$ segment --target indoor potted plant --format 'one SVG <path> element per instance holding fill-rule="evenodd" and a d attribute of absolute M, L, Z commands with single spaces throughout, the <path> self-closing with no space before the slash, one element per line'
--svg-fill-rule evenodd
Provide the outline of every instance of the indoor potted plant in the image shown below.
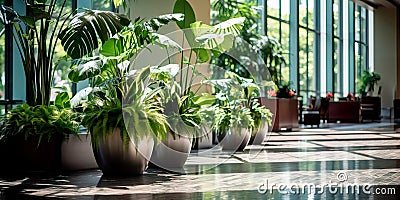
<path fill-rule="evenodd" d="M 261 145 L 265 138 L 269 128 L 272 124 L 272 119 L 273 115 L 271 111 L 263 106 L 262 107 L 258 101 L 258 98 L 253 98 L 251 102 L 251 104 L 250 109 L 252 118 L 254 121 L 254 127 L 255 127 L 249 143 L 255 145 Z"/>
<path fill-rule="evenodd" d="M 16 107 L 2 122 L 4 127 L 1 135 L 8 134 L 2 137 L 6 139 L 26 140 L 32 137 L 33 144 L 29 146 L 38 146 L 37 150 L 31 149 L 26 151 L 32 153 L 39 152 L 39 148 L 47 143 L 51 144 L 57 137 L 61 141 L 65 139 L 66 133 L 72 133 L 76 134 L 79 130 L 75 123 L 71 123 L 73 119 L 68 108 L 52 105 L 50 101 L 54 70 L 55 47 L 59 41 L 58 36 L 62 35 L 64 26 L 69 19 L 75 12 L 67 13 L 66 8 L 66 0 L 61 1 L 24 1 L 26 8 L 26 14 L 21 14 L 8 7 L 0 5 L 1 19 L 2 24 L 9 24 L 13 26 L 13 36 L 20 54 L 25 73 L 25 77 L 27 82 L 26 95 L 26 104 Z M 104 27 L 109 27 L 113 24 L 111 28 L 108 28 L 100 33 L 93 30 L 92 35 L 100 34 L 106 37 L 120 30 L 125 22 L 129 20 L 121 15 L 110 12 L 98 11 L 102 15 L 90 16 L 92 21 L 96 21 Z M 45 152 L 58 152 L 55 159 L 59 161 L 61 144 L 54 142 L 58 144 L 52 146 L 57 149 L 42 151 Z M 25 121 L 21 121 L 22 113 L 28 114 L 24 116 L 36 122 L 34 123 Z M 62 98 L 64 103 L 68 102 L 68 96 L 64 93 L 57 98 Z M 42 162 L 34 162 L 31 166 L 27 165 L 31 170 L 36 170 L 35 165 Z M 66 122 L 49 123 L 49 119 L 56 120 L 66 120 Z M 63 126 L 69 125 L 68 129 L 58 130 L 60 125 Z M 36 169 L 48 169 L 48 167 L 40 166 Z M 40 138 L 52 138 L 44 142 Z M 27 160 L 36 156 L 28 156 Z M 15 147 L 23 151 L 24 148 Z M 105 18 L 113 20 L 108 21 L 104 20 Z M 20 144 L 25 144 L 22 142 L 16 142 Z M 10 157 L 15 157 L 12 153 Z M 44 153 L 41 157 L 46 157 Z M 42 129 L 47 126 L 46 130 Z M 34 141 L 42 141 L 39 143 Z M 11 164 L 14 162 L 7 162 Z"/>
<path fill-rule="evenodd" d="M 359 90 L 363 97 L 364 96 L 368 93 L 368 96 L 373 96 L 374 88 L 375 90 L 375 85 L 380 81 L 381 77 L 380 75 L 374 72 L 364 71 L 361 77 L 359 86 Z"/>
<path fill-rule="evenodd" d="M 217 100 L 215 105 L 211 108 L 214 121 L 212 125 L 212 130 L 216 132 L 219 143 L 222 147 L 223 150 L 234 151 L 239 151 L 244 149 L 247 145 L 250 139 L 251 134 L 254 127 L 254 120 L 252 119 L 247 97 L 244 92 L 244 88 L 249 89 L 253 88 L 254 84 L 242 84 L 238 81 L 239 77 L 233 73 L 227 72 L 228 78 L 224 79 L 213 79 L 206 82 L 209 83 L 219 90 L 215 95 Z"/>
<path fill-rule="evenodd" d="M 239 30 L 241 27 L 242 19 L 235 19 L 212 26 L 206 25 L 199 22 L 195 22 L 195 15 L 189 3 L 185 0 L 180 0 L 175 3 L 174 9 L 174 13 L 181 13 L 185 15 L 184 20 L 177 23 L 181 31 L 177 31 L 185 36 L 181 46 L 174 41 L 164 36 L 162 40 L 157 43 L 161 46 L 165 48 L 167 55 L 173 55 L 177 57 L 180 62 L 179 64 L 171 64 L 171 60 L 178 60 L 174 58 L 168 57 L 169 65 L 167 65 L 170 69 L 166 71 L 174 71 L 174 74 L 169 73 L 171 79 L 166 83 L 162 83 L 166 86 L 165 90 L 167 99 L 164 103 L 168 122 L 169 122 L 170 130 L 165 141 L 161 141 L 155 147 L 151 162 L 161 167 L 169 169 L 176 168 L 182 168 L 190 151 L 190 147 L 193 140 L 202 139 L 204 124 L 200 117 L 202 108 L 211 106 L 215 102 L 215 97 L 211 94 L 199 92 L 204 85 L 200 83 L 199 79 L 204 81 L 209 78 L 205 75 L 200 73 L 196 68 L 203 63 L 208 63 L 212 54 L 224 51 L 228 46 L 229 36 L 235 35 L 231 30 Z M 189 58 L 184 59 L 185 50 L 189 50 Z M 185 40 L 189 46 L 187 48 L 183 48 Z M 157 69 L 157 71 L 162 71 L 165 66 Z M 175 53 L 170 53 L 174 50 L 178 51 Z M 225 39 L 225 45 L 221 44 Z"/>
<path fill-rule="evenodd" d="M 99 51 L 99 55 L 87 58 L 80 58 L 74 62 L 78 63 L 69 74 L 69 78 L 75 82 L 89 79 L 90 86 L 76 94 L 71 102 L 84 115 L 82 123 L 90 131 L 93 150 L 98 164 L 104 174 L 125 174 L 132 175 L 141 174 L 146 168 L 153 150 L 154 138 L 158 140 L 165 138 L 167 129 L 166 119 L 159 99 L 161 87 L 157 80 L 153 78 L 150 67 L 139 70 L 134 70 L 135 56 L 149 44 L 155 43 L 161 35 L 154 34 L 160 27 L 172 21 L 182 20 L 183 15 L 177 14 L 159 16 L 149 20 L 137 20 L 105 42 Z M 71 27 L 71 32 L 78 32 L 81 27 Z M 132 65 L 130 59 L 133 59 Z"/>

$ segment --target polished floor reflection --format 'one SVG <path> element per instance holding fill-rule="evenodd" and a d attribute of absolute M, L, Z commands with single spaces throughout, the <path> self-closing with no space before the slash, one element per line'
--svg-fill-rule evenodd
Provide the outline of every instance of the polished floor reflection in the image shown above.
<path fill-rule="evenodd" d="M 17 177 L 0 177 L 0 199 L 51 199 L 55 198 L 70 199 L 400 199 L 400 133 L 396 133 L 397 125 L 390 123 L 374 123 L 370 124 L 329 124 L 320 129 L 303 129 L 293 132 L 271 133 L 269 138 L 261 145 L 250 146 L 243 152 L 237 153 L 223 152 L 220 148 L 216 147 L 211 150 L 202 150 L 191 154 L 184 168 L 173 172 L 169 172 L 153 167 L 149 168 L 144 175 L 132 178 L 110 177 L 103 177 L 101 171 L 93 170 L 73 172 L 55 176 L 43 174 Z"/>

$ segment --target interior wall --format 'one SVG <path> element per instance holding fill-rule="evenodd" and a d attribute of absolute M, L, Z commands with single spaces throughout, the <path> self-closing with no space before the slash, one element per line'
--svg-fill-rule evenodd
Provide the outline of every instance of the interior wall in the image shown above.
<path fill-rule="evenodd" d="M 397 8 L 397 69 L 396 67 L 397 73 L 395 74 L 397 74 L 396 91 L 396 99 L 400 99 L 400 4 Z"/>
<path fill-rule="evenodd" d="M 129 11 L 130 17 L 133 20 L 137 18 L 137 17 L 149 19 L 160 15 L 173 13 L 173 8 L 176 0 L 139 0 L 135 1 L 130 1 Z M 166 64 L 167 58 L 168 56 L 165 50 L 162 50 L 157 47 L 155 48 L 150 47 L 151 52 L 147 51 L 142 51 L 139 55 L 140 57 L 135 64 L 135 68 L 140 68 L 148 66 L 153 66 Z M 206 24 L 210 24 L 210 0 L 187 0 L 191 5 L 195 13 L 197 21 L 201 21 Z M 160 33 L 165 34 L 170 37 L 174 40 L 181 44 L 182 33 L 174 32 L 180 29 L 175 23 L 171 23 L 166 26 L 162 27 L 159 31 Z"/>
<path fill-rule="evenodd" d="M 381 81 L 377 84 L 382 87 L 382 107 L 391 106 L 395 96 L 396 86 L 396 79 L 397 57 L 398 53 L 397 52 L 397 22 L 396 18 L 397 18 L 396 8 L 380 7 L 374 11 L 374 67 L 375 71 L 381 75 Z M 399 91 L 397 88 L 397 94 Z"/>

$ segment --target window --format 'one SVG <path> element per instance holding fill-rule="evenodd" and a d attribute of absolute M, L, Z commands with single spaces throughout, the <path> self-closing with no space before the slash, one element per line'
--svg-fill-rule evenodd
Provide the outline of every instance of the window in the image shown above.
<path fill-rule="evenodd" d="M 356 92 L 352 90 L 357 90 L 357 82 L 360 78 L 364 70 L 368 70 L 369 61 L 368 44 L 369 32 L 368 13 L 367 9 L 357 5 L 351 0 L 333 0 L 329 1 L 309 0 L 298 0 L 294 1 L 286 0 L 265 0 L 265 21 L 264 28 L 267 35 L 278 40 L 288 53 L 285 58 L 289 63 L 289 54 L 293 59 L 290 61 L 298 61 L 297 66 L 290 66 L 294 63 L 280 66 L 280 71 L 282 75 L 282 80 L 292 82 L 292 86 L 297 86 L 298 94 L 307 99 L 311 95 L 323 95 L 327 92 L 333 92 L 335 97 L 341 97 L 347 95 L 347 92 Z M 289 50 L 289 42 L 294 43 L 288 39 L 290 38 L 298 40 Z M 291 12 L 290 9 L 295 9 L 296 7 L 298 12 Z M 292 74 L 291 70 L 297 70 L 297 74 Z M 297 13 L 296 16 L 290 14 Z M 294 31 L 298 29 L 298 33 Z"/>
<path fill-rule="evenodd" d="M 343 92 L 343 37 L 342 33 L 343 28 L 342 21 L 342 9 L 343 11 L 342 5 L 343 1 L 339 0 L 334 0 L 332 9 L 333 11 L 333 22 L 332 26 L 333 30 L 333 79 L 332 77 L 333 83 L 333 91 L 334 97 L 340 97 L 344 95 Z"/>
<path fill-rule="evenodd" d="M 5 59 L 6 45 L 5 40 L 6 42 L 5 36 L 6 38 L 6 31 L 5 27 L 1 22 L 0 24 L 0 100 L 5 100 L 6 86 L 6 64 Z M 0 105 L 0 116 L 5 114 L 5 105 Z M 5 4 L 5 0 L 0 0 L 0 5 L 4 5 Z"/>
<path fill-rule="evenodd" d="M 70 70 L 70 63 L 59 59 L 66 55 L 66 53 L 63 49 L 61 43 L 58 43 L 56 50 L 55 61 L 59 60 L 54 76 L 54 81 L 53 85 L 56 87 L 52 91 L 52 100 L 54 100 L 56 96 L 58 91 L 63 90 L 71 91 L 73 93 L 77 93 L 77 88 L 76 84 L 71 83 L 68 78 L 68 74 Z M 67 1 L 65 8 L 67 12 L 72 12 L 73 9 L 78 8 L 82 8 L 84 7 L 99 10 L 112 11 L 111 3 L 103 0 L 94 0 L 90 1 L 82 0 L 73 0 L 71 1 Z M 83 84 L 83 86 L 78 88 L 83 88 L 87 84 Z M 60 5 L 61 3 L 63 1 L 60 1 Z"/>
<path fill-rule="evenodd" d="M 315 4 L 314 0 L 300 0 L 299 3 L 299 50 L 298 54 L 299 62 L 298 70 L 299 74 L 299 95 L 304 97 L 317 96 L 317 84 L 316 80 L 317 75 L 316 70 L 317 65 L 316 61 L 317 51 L 316 53 L 317 38 L 319 35 L 316 30 L 314 21 L 316 17 L 317 8 L 314 6 Z"/>
<path fill-rule="evenodd" d="M 104 1 L 106 0 L 92 0 L 92 7 L 93 5 L 92 9 L 107 11 L 111 11 L 112 10 L 111 3 L 109 2 Z"/>
<path fill-rule="evenodd" d="M 266 31 L 266 35 L 272 37 L 277 40 L 281 43 L 283 51 L 289 52 L 289 28 L 290 6 L 290 0 L 267 0 L 266 3 L 266 19 L 267 17 L 265 29 Z M 281 75 L 281 80 L 289 83 L 289 54 L 285 52 L 284 57 L 287 63 L 283 64 L 279 67 L 279 72 Z"/>
<path fill-rule="evenodd" d="M 356 89 L 358 93 L 359 91 L 360 84 L 359 84 L 363 71 L 368 70 L 368 39 L 367 41 L 368 35 L 368 14 L 367 9 L 363 8 L 364 7 L 357 6 L 355 10 L 354 30 L 355 34 L 354 50 L 355 52 L 355 67 Z"/>
<path fill-rule="evenodd" d="M 72 83 L 69 81 L 68 76 L 70 64 L 63 59 L 62 58 L 67 55 L 63 48 L 60 41 L 57 42 L 54 58 L 55 64 L 55 70 L 53 80 L 53 86 L 52 91 L 51 100 L 55 100 L 56 97 L 58 92 L 63 91 L 71 91 Z M 66 13 L 71 13 L 73 10 L 73 6 L 72 8 L 73 2 L 71 1 L 66 1 L 66 3 L 62 12 L 63 14 Z M 57 1 L 56 7 L 55 9 L 59 12 L 61 12 L 61 8 L 63 1 Z M 60 26 L 63 24 L 63 20 L 60 20 L 59 24 L 56 26 Z M 50 39 L 49 37 L 48 40 Z"/>

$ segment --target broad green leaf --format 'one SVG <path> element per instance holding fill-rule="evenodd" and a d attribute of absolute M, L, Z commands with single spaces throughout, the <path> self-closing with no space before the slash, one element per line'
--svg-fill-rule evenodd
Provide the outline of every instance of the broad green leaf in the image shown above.
<path fill-rule="evenodd" d="M 82 100 L 86 100 L 93 90 L 93 88 L 92 87 L 88 87 L 86 88 L 81 90 L 72 98 L 70 102 L 71 102 L 71 107 L 76 107 L 80 104 Z"/>
<path fill-rule="evenodd" d="M 184 20 L 182 21 L 177 22 L 177 25 L 182 29 L 190 28 L 190 24 L 194 23 L 196 20 L 195 14 L 192 7 L 191 6 L 186 0 L 177 0 L 175 4 L 173 9 L 173 13 L 179 13 L 184 14 Z"/>
<path fill-rule="evenodd" d="M 6 25 L 11 23 L 15 21 L 16 19 L 18 20 L 20 16 L 18 14 L 16 11 L 9 7 L 8 6 L 0 5 L 0 21 L 1 23 Z"/>
<path fill-rule="evenodd" d="M 206 93 L 203 93 L 203 94 L 195 96 L 193 99 L 194 104 L 201 106 L 210 106 L 214 104 L 216 100 L 216 97 L 214 95 Z"/>
<path fill-rule="evenodd" d="M 122 30 L 123 27 L 129 25 L 130 21 L 125 15 L 112 12 L 108 11 L 88 10 L 87 11 L 76 14 L 70 22 L 69 26 L 63 30 L 59 36 L 61 43 L 68 55 L 75 59 L 82 57 L 92 52 L 99 47 L 99 39 L 103 43 L 110 38 L 115 34 Z"/>
<path fill-rule="evenodd" d="M 56 98 L 54 102 L 55 106 L 60 109 L 69 108 L 71 107 L 70 98 L 67 92 L 63 92 L 59 93 L 56 97 Z"/>
<path fill-rule="evenodd" d="M 159 34 L 155 33 L 153 33 L 153 36 L 157 37 L 159 39 L 155 41 L 155 45 L 156 44 L 164 48 L 173 48 L 179 51 L 182 51 L 182 47 L 180 45 L 170 38 L 164 35 Z"/>
<path fill-rule="evenodd" d="M 209 50 L 202 48 L 195 48 L 193 49 L 196 54 L 198 62 L 200 63 L 204 63 L 208 61 L 209 61 L 210 57 L 211 57 L 210 52 Z"/>
<path fill-rule="evenodd" d="M 104 43 L 100 49 L 99 52 L 101 55 L 108 57 L 117 56 L 121 55 L 124 51 L 124 48 L 122 43 L 122 39 L 119 37 L 113 37 L 104 42 Z"/>
<path fill-rule="evenodd" d="M 83 64 L 78 65 L 78 67 L 74 68 L 69 74 L 68 76 L 70 80 L 76 83 L 77 82 L 90 78 L 92 78 L 100 74 L 102 70 L 101 69 L 102 65 L 102 61 L 100 60 L 94 60 Z"/>

